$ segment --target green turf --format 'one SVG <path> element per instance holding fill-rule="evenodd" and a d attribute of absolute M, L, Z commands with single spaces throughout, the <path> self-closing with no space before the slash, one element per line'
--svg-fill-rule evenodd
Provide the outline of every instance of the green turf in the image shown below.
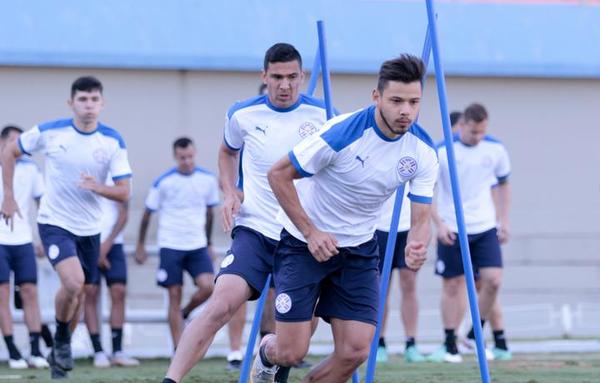
<path fill-rule="evenodd" d="M 527 355 L 517 355 L 512 362 L 491 362 L 490 369 L 493 383 L 600 383 L 600 354 L 543 354 Z M 431 383 L 435 382 L 454 383 L 479 382 L 478 366 L 472 357 L 461 365 L 435 364 L 406 364 L 398 357 L 393 357 L 390 362 L 378 367 L 375 382 L 380 383 Z M 109 383 L 113 382 L 132 383 L 159 383 L 167 368 L 167 360 L 145 360 L 139 368 L 115 368 L 102 370 L 93 368 L 90 362 L 78 360 L 68 382 Z M 225 361 L 221 359 L 210 359 L 200 363 L 183 382 L 224 383 L 236 383 L 238 374 L 225 372 Z M 9 370 L 3 362 L 0 366 L 0 382 L 51 382 L 48 371 L 24 370 L 26 371 Z M 307 370 L 294 370 L 290 378 L 290 383 L 299 382 Z"/>

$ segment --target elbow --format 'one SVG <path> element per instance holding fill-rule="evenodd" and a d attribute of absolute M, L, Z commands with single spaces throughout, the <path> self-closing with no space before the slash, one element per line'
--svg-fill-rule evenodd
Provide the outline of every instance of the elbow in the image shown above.
<path fill-rule="evenodd" d="M 267 178 L 270 186 L 274 191 L 276 185 L 279 174 L 278 170 L 274 168 L 272 168 L 268 171 L 267 176 Z"/>

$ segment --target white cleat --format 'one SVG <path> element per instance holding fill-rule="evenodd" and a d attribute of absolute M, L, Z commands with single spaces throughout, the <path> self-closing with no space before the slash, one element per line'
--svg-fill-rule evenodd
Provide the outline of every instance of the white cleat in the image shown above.
<path fill-rule="evenodd" d="M 495 356 L 491 349 L 487 348 L 485 350 L 485 355 L 487 360 L 489 361 L 493 361 L 495 358 Z"/>
<path fill-rule="evenodd" d="M 461 355 L 459 354 L 452 354 L 447 352 L 444 356 L 443 361 L 444 359 L 444 362 L 455 364 L 462 363 L 463 361 L 463 359 Z"/>
<path fill-rule="evenodd" d="M 20 359 L 9 359 L 9 363 L 8 361 L 9 367 L 11 369 L 26 369 L 29 367 L 28 366 L 27 362 L 23 359 L 22 358 Z"/>
<path fill-rule="evenodd" d="M 42 369 L 49 368 L 49 364 L 45 358 L 41 356 L 30 356 L 28 360 L 28 365 L 32 368 L 38 369 Z"/>
<path fill-rule="evenodd" d="M 102 351 L 101 351 L 94 354 L 94 362 L 93 360 L 94 367 L 99 368 L 109 368 L 111 365 L 110 361 L 106 354 Z"/>
<path fill-rule="evenodd" d="M 119 352 L 114 353 L 111 359 L 111 361 L 112 365 L 122 367 L 132 367 L 139 366 L 140 364 L 139 360 L 131 357 L 127 355 L 123 352 L 121 351 L 117 351 Z"/>
<path fill-rule="evenodd" d="M 265 344 L 268 339 L 275 336 L 274 334 L 269 334 L 264 337 L 261 342 L 259 347 L 259 351 L 256 356 L 254 360 L 250 374 L 250 383 L 274 383 L 275 375 L 278 369 L 277 364 L 272 367 L 266 367 L 262 362 L 260 355 L 260 348 Z"/>

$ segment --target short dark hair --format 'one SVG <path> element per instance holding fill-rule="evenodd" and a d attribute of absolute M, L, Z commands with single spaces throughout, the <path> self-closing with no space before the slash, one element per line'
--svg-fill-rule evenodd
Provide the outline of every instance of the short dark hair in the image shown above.
<path fill-rule="evenodd" d="M 10 133 L 14 131 L 19 133 L 23 133 L 23 129 L 17 126 L 13 125 L 8 125 L 4 127 L 0 133 L 0 139 L 6 139 L 10 134 Z"/>
<path fill-rule="evenodd" d="M 265 71 L 267 71 L 269 63 L 284 62 L 298 61 L 300 68 L 302 68 L 302 59 L 300 54 L 296 48 L 292 45 L 287 43 L 276 43 L 267 50 L 265 54 L 263 67 Z"/>
<path fill-rule="evenodd" d="M 449 114 L 451 126 L 457 125 L 455 124 L 458 123 L 462 116 L 462 112 L 458 111 L 453 111 Z"/>
<path fill-rule="evenodd" d="M 463 117 L 465 122 L 472 121 L 476 123 L 479 123 L 483 121 L 488 119 L 488 113 L 485 107 L 478 103 L 472 103 L 467 107 L 463 113 Z"/>
<path fill-rule="evenodd" d="M 258 95 L 262 95 L 264 94 L 267 87 L 268 86 L 264 83 L 261 83 L 258 89 Z"/>
<path fill-rule="evenodd" d="M 187 137 L 178 137 L 173 143 L 173 151 L 177 150 L 175 149 L 180 148 L 184 149 L 190 146 L 193 146 L 193 140 Z"/>
<path fill-rule="evenodd" d="M 385 89 L 389 81 L 396 81 L 408 84 L 417 81 L 422 82 L 425 72 L 425 67 L 423 61 L 418 57 L 408 54 L 403 54 L 397 58 L 386 61 L 382 64 L 379 72 L 377 89 L 380 93 Z"/>
<path fill-rule="evenodd" d="M 71 99 L 77 91 L 91 92 L 92 91 L 97 90 L 101 93 L 103 92 L 103 88 L 102 84 L 96 77 L 90 76 L 85 76 L 77 78 L 72 84 L 71 89 Z"/>

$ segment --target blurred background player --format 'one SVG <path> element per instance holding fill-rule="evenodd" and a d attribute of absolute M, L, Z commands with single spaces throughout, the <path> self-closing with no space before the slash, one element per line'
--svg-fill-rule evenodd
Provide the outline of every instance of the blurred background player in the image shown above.
<path fill-rule="evenodd" d="M 148 256 L 144 246 L 147 230 L 153 212 L 159 212 L 158 237 L 160 264 L 156 276 L 157 284 L 167 289 L 169 298 L 168 319 L 174 347 L 177 347 L 183 330 L 184 318 L 211 296 L 214 284 L 213 280 L 214 276 L 212 262 L 211 238 L 213 218 L 213 208 L 219 204 L 219 190 L 216 176 L 195 164 L 196 149 L 191 139 L 182 136 L 173 142 L 173 154 L 177 166 L 169 170 L 156 179 L 146 199 L 146 208 L 141 221 L 135 257 L 138 263 L 144 263 Z M 196 290 L 185 307 L 181 307 L 184 269 L 192 277 L 196 286 Z"/>
<path fill-rule="evenodd" d="M 101 277 L 96 283 L 86 287 L 85 310 L 85 322 L 87 326 L 94 351 L 93 363 L 95 367 L 102 368 L 110 367 L 111 364 L 118 366 L 139 366 L 139 361 L 126 355 L 122 350 L 123 327 L 125 318 L 125 302 L 127 278 L 127 267 L 126 256 L 123 249 L 123 236 L 122 232 L 128 219 L 128 202 L 117 202 L 102 198 L 102 229 L 100 237 L 101 243 L 98 264 L 99 273 L 105 277 L 111 300 L 110 317 L 109 321 L 111 330 L 112 348 L 112 355 L 110 359 L 103 350 L 100 335 L 102 313 L 98 313 L 98 302 L 101 286 Z M 113 184 L 112 180 L 109 176 L 106 181 L 109 186 Z"/>
<path fill-rule="evenodd" d="M 474 103 L 467 107 L 462 117 L 462 122 L 454 137 L 454 147 L 470 250 L 474 270 L 478 276 L 481 287 L 478 296 L 480 314 L 483 319 L 488 318 L 496 301 L 502 278 L 502 258 L 500 244 L 508 234 L 508 214 L 510 199 L 510 189 L 508 181 L 510 170 L 510 162 L 505 148 L 499 141 L 486 134 L 488 123 L 488 113 L 482 105 Z M 445 344 L 428 357 L 430 361 L 457 363 L 462 362 L 462 358 L 458 351 L 456 341 L 456 331 L 466 311 L 466 288 L 459 244 L 457 238 L 458 231 L 453 202 L 445 146 L 440 146 L 438 150 L 440 162 L 440 176 L 438 180 L 437 211 L 432 216 L 437 228 L 438 236 L 438 259 L 436 263 L 436 273 L 443 278 L 443 285 L 441 306 L 445 337 Z M 498 344 L 504 348 L 495 347 L 492 353 L 497 354 L 499 359 L 509 359 L 505 341 Z M 493 179 L 497 179 L 498 212 L 495 208 L 491 188 Z M 498 330 L 493 336 L 504 338 L 504 330 Z"/>
<path fill-rule="evenodd" d="M 48 363 L 41 353 L 39 343 L 41 332 L 41 319 L 37 289 L 37 270 L 36 259 L 32 236 L 32 229 L 29 222 L 29 208 L 32 200 L 38 202 L 44 191 L 43 177 L 37 165 L 32 160 L 20 156 L 16 161 L 14 173 L 17 180 L 14 188 L 15 198 L 20 208 L 21 216 L 15 217 L 13 229 L 4 224 L 0 224 L 0 326 L 9 354 L 9 367 L 13 369 L 22 369 L 30 366 L 36 368 L 48 368 Z M 26 325 L 29 332 L 30 348 L 30 355 L 26 362 L 13 341 L 13 326 L 10 308 L 10 274 L 12 270 L 15 286 L 18 286 Z M 5 126 L 0 133 L 0 152 L 9 142 L 14 144 L 23 130 L 15 126 Z"/>

